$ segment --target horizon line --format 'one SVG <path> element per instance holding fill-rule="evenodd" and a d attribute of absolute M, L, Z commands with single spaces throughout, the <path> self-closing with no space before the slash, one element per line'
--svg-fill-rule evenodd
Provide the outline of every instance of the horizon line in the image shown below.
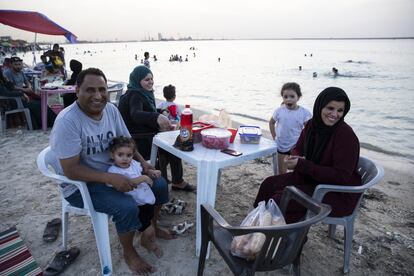
<path fill-rule="evenodd" d="M 172 39 L 154 40 L 150 40 L 146 39 L 140 40 L 104 40 L 100 41 L 84 40 L 78 40 L 78 44 L 87 43 L 114 43 L 137 42 L 158 42 L 181 41 L 224 41 L 247 40 L 387 40 L 414 39 L 414 35 L 413 37 L 331 37 L 309 38 L 305 37 L 301 38 L 211 38 L 189 39 L 178 39 L 170 40 Z"/>

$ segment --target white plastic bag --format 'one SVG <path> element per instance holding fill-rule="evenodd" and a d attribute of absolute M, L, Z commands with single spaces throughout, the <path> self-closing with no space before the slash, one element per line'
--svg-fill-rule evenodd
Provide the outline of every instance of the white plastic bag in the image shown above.
<path fill-rule="evenodd" d="M 232 122 L 230 116 L 226 110 L 222 109 L 220 112 L 218 116 L 214 114 L 204 114 L 199 117 L 198 121 L 203 122 L 201 123 L 211 124 L 215 126 L 215 127 L 224 128 L 231 128 L 232 126 Z"/>
<path fill-rule="evenodd" d="M 232 124 L 230 116 L 226 110 L 225 109 L 221 109 L 218 117 L 218 121 L 216 127 L 225 128 L 231 128 L 232 126 Z"/>
<path fill-rule="evenodd" d="M 286 223 L 282 213 L 275 201 L 272 199 L 270 199 L 267 204 L 266 206 L 267 210 L 271 213 L 272 217 L 272 222 L 271 224 L 272 226 L 285 225 Z"/>
<path fill-rule="evenodd" d="M 282 225 L 286 223 L 281 212 L 279 208 L 272 198 L 270 199 L 266 205 L 265 201 L 259 202 L 257 207 L 250 212 L 242 222 L 240 226 L 263 226 Z M 261 233 L 254 233 L 250 234 L 234 237 L 231 246 L 231 253 L 236 256 L 249 260 L 254 260 L 262 248 L 265 241 L 265 235 Z"/>

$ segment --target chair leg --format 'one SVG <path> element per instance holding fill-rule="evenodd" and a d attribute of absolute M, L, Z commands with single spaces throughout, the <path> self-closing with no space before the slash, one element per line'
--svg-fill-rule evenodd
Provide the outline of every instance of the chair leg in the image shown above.
<path fill-rule="evenodd" d="M 206 258 L 208 246 L 208 241 L 205 241 L 205 239 L 203 239 L 201 245 L 199 259 L 198 269 L 197 276 L 201 276 L 203 275 Z"/>
<path fill-rule="evenodd" d="M 29 130 L 33 130 L 33 127 L 30 114 L 30 110 L 26 108 L 24 111 L 26 119 L 27 125 Z"/>
<path fill-rule="evenodd" d="M 6 129 L 6 125 L 7 123 L 6 121 L 5 114 L 2 114 L 1 117 L 1 132 L 5 133 Z"/>
<path fill-rule="evenodd" d="M 344 226 L 344 258 L 343 271 L 346 275 L 349 271 L 349 266 L 351 251 L 353 238 L 354 226 L 354 221 L 352 220 L 347 220 L 347 222 Z"/>
<path fill-rule="evenodd" d="M 301 253 L 299 253 L 297 257 L 293 262 L 293 275 L 296 276 L 300 276 L 300 263 Z"/>
<path fill-rule="evenodd" d="M 336 225 L 334 224 L 329 224 L 328 236 L 333 239 L 335 236 L 336 229 Z"/>
<path fill-rule="evenodd" d="M 68 240 L 67 236 L 69 223 L 68 214 L 65 209 L 66 208 L 62 208 L 62 250 L 67 250 L 67 244 Z"/>
<path fill-rule="evenodd" d="M 112 275 L 112 264 L 111 255 L 110 242 L 108 224 L 108 216 L 103 213 L 94 212 L 96 213 L 91 214 L 91 218 L 93 226 L 97 247 L 102 271 L 100 272 L 104 275 Z"/>

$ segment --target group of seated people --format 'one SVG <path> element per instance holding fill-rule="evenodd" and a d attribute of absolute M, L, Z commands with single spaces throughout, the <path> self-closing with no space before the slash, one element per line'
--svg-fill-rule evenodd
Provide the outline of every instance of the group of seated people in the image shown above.
<path fill-rule="evenodd" d="M 52 129 L 50 143 L 52 149 L 60 161 L 64 174 L 71 179 L 86 181 L 95 210 L 112 216 L 123 250 L 124 260 L 132 272 L 145 274 L 153 272 L 157 269 L 139 256 L 133 244 L 134 234 L 141 231 L 141 245 L 158 257 L 162 257 L 162 251 L 156 243 L 154 238 L 175 239 L 174 233 L 159 226 L 157 222 L 162 205 L 169 201 L 169 193 L 167 175 L 148 164 L 153 137 L 157 132 L 172 130 L 170 119 L 157 111 L 154 94 L 153 74 L 147 66 L 139 65 L 131 72 L 127 91 L 120 99 L 118 107 L 108 103 L 107 82 L 105 74 L 97 68 L 89 68 L 80 72 L 76 80 L 77 100 L 62 111 L 58 116 Z M 357 166 L 359 155 L 359 141 L 351 127 L 343 120 L 350 109 L 350 101 L 345 91 L 336 87 L 329 87 L 321 92 L 314 103 L 313 116 L 305 125 L 296 144 L 285 161 L 290 172 L 266 178 L 260 186 L 254 205 L 260 201 L 272 198 L 279 202 L 284 187 L 292 184 L 311 196 L 318 183 L 328 183 L 342 185 L 361 185 L 361 179 L 357 172 Z M 181 160 L 168 152 L 160 150 L 159 158 L 171 164 L 172 186 L 173 190 L 194 191 L 195 187 L 183 180 L 183 169 Z M 348 195 L 337 193 L 331 193 L 323 200 L 334 208 L 330 216 L 345 215 L 351 213 L 358 199 L 358 195 Z M 139 188 L 141 181 L 147 182 L 156 200 L 139 202 L 129 194 Z M 67 184 L 64 188 L 65 199 L 74 206 L 83 207 L 83 202 L 79 191 Z M 305 214 L 303 209 L 293 204 L 288 207 L 286 222 L 291 223 L 302 218 Z M 132 169 L 132 165 L 137 168 L 134 174 L 123 174 L 122 171 Z M 114 166 L 118 167 L 115 174 L 110 168 Z"/>
<path fill-rule="evenodd" d="M 21 98 L 24 106 L 30 110 L 32 124 L 34 129 L 41 129 L 41 109 L 40 96 L 34 91 L 30 81 L 23 72 L 23 61 L 19 57 L 15 56 L 11 58 L 11 66 L 4 71 L 0 68 L 0 96 Z M 8 100 L 7 102 L 2 101 L 2 108 L 6 110 L 9 109 L 14 109 L 17 107 L 16 102 L 12 100 Z M 48 120 L 48 126 L 52 127 L 56 116 L 49 107 L 47 112 Z"/>
<path fill-rule="evenodd" d="M 0 69 L 0 96 L 13 97 L 17 97 L 21 98 L 24 106 L 30 110 L 32 124 L 34 129 L 41 129 L 41 112 L 40 97 L 34 90 L 31 80 L 27 77 L 23 71 L 23 60 L 16 56 L 7 59 L 7 65 Z M 52 50 L 47 51 L 41 56 L 42 62 L 37 64 L 34 68 L 35 71 L 41 71 L 41 80 L 46 79 L 51 76 L 64 80 L 66 74 L 64 54 L 58 44 L 55 44 Z M 73 59 L 70 62 L 70 67 L 72 74 L 70 78 L 64 81 L 64 85 L 75 85 L 78 74 L 82 71 L 82 63 Z M 72 93 L 67 93 L 62 96 L 64 105 L 66 107 L 73 103 L 76 99 L 76 94 Z M 48 127 L 52 127 L 57 115 L 48 107 L 47 116 Z M 16 105 L 15 101 L 11 100 L 6 102 L 2 101 L 2 108 L 6 110 L 15 109 Z"/>

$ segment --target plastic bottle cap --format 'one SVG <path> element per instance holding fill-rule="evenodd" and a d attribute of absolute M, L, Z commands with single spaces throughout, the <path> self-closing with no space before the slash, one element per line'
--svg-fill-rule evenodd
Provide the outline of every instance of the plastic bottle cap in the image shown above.
<path fill-rule="evenodd" d="M 186 104 L 185 107 L 186 108 L 190 108 L 190 105 Z"/>

